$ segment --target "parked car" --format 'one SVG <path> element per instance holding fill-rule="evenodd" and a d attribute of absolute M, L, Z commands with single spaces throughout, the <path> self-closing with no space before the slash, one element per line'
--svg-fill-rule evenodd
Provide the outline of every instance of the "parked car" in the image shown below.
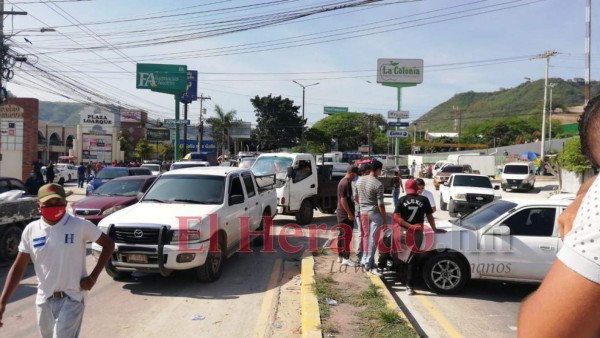
<path fill-rule="evenodd" d="M 58 183 L 61 177 L 62 178 L 63 178 L 66 183 L 68 180 L 68 173 L 61 171 L 60 171 L 55 165 L 54 170 L 55 175 L 53 183 Z M 47 167 L 45 166 L 42 167 L 41 168 L 41 172 L 43 176 L 44 181 L 46 181 L 46 180 Z"/>
<path fill-rule="evenodd" d="M 453 294 L 462 290 L 470 279 L 489 279 L 522 282 L 542 282 L 562 245 L 559 235 L 557 218 L 572 201 L 547 199 L 535 200 L 499 200 L 492 202 L 464 217 L 446 221 L 437 222 L 437 228 L 448 230 L 443 234 L 435 234 L 435 240 L 430 238 L 429 246 L 425 245 L 425 252 L 414 257 L 426 284 L 432 291 L 442 294 Z M 406 266 L 404 262 L 406 255 L 395 253 L 393 266 L 402 271 Z"/>
<path fill-rule="evenodd" d="M 473 173 L 472 167 L 468 164 L 458 165 L 447 165 L 444 167 L 434 176 L 433 183 L 436 190 L 439 190 L 440 186 L 449 180 L 451 174 L 456 173 Z"/>
<path fill-rule="evenodd" d="M 170 167 L 170 171 L 178 169 L 196 167 L 207 167 L 211 164 L 207 161 L 192 160 L 188 160 L 186 161 L 181 161 L 172 163 Z"/>
<path fill-rule="evenodd" d="M 12 198 L 8 198 L 0 201 L 0 261 L 5 260 L 14 260 L 19 252 L 18 248 L 22 232 L 26 225 L 32 221 L 39 218 L 39 211 L 37 203 L 37 196 L 25 195 L 18 196 L 16 195 Z M 18 190 L 28 192 L 25 184 L 19 179 L 8 177 L 0 177 L 0 194 Z"/>
<path fill-rule="evenodd" d="M 332 178 L 336 179 L 340 179 L 346 175 L 349 165 L 348 163 L 341 162 L 337 163 L 329 163 L 329 165 L 332 165 Z"/>
<path fill-rule="evenodd" d="M 406 179 L 408 179 L 410 176 L 410 170 L 408 166 L 406 165 L 399 165 L 398 167 L 399 173 L 401 178 Z"/>
<path fill-rule="evenodd" d="M 0 177 L 0 193 L 2 193 L 13 190 L 21 190 L 27 192 L 28 191 L 26 186 L 24 182 L 19 179 L 15 178 L 7 177 Z"/>
<path fill-rule="evenodd" d="M 161 166 L 162 165 L 158 164 L 145 163 L 140 166 L 140 168 L 147 168 L 151 171 L 152 175 L 157 175 L 161 174 L 162 170 L 161 171 Z"/>
<path fill-rule="evenodd" d="M 127 167 L 105 167 L 89 182 L 86 188 L 86 195 L 90 195 L 94 190 L 99 188 L 105 183 L 111 180 L 119 177 L 128 176 L 152 175 L 151 171 L 147 168 L 135 167 L 125 168 Z"/>
<path fill-rule="evenodd" d="M 96 224 L 106 216 L 114 212 L 138 202 L 138 193 L 144 193 L 157 178 L 155 175 L 144 175 L 142 176 L 127 176 L 116 178 L 111 180 L 92 192 L 90 195 L 69 205 L 68 210 L 69 214 L 86 219 Z"/>
<path fill-rule="evenodd" d="M 65 177 L 65 182 L 68 182 L 74 179 L 77 179 L 78 175 L 77 170 L 77 166 L 73 165 L 74 164 L 62 163 L 58 163 L 55 165 L 61 173 L 61 177 Z"/>
<path fill-rule="evenodd" d="M 397 171 L 397 166 L 384 166 L 384 167 L 380 176 L 379 177 L 379 181 L 383 184 L 385 193 L 391 193 L 393 189 L 393 184 L 392 180 L 394 176 Z"/>
<path fill-rule="evenodd" d="M 501 177 L 501 186 L 504 191 L 509 190 L 517 191 L 518 190 L 531 191 L 534 187 L 536 179 L 534 169 L 534 164 L 531 162 L 522 162 L 511 162 L 504 165 Z"/>

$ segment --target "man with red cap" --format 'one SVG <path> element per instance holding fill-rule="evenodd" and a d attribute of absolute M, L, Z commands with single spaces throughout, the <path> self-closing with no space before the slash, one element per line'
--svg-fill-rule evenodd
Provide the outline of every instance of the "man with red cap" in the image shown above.
<path fill-rule="evenodd" d="M 84 219 L 70 216 L 66 212 L 66 194 L 62 186 L 55 184 L 46 184 L 38 190 L 38 205 L 42 218 L 32 222 L 24 229 L 18 249 L 19 253 L 8 274 L 0 300 L 0 328 L 2 324 L 2 318 L 6 305 L 22 278 L 28 264 L 32 259 L 38 282 L 38 288 L 36 300 L 38 326 L 42 337 L 78 337 L 84 310 L 84 299 L 88 291 L 92 289 L 104 267 L 110 258 L 114 249 L 114 242 L 92 223 Z M 92 272 L 88 274 L 86 270 L 86 246 L 88 242 L 94 242 L 102 246 L 102 251 Z"/>
<path fill-rule="evenodd" d="M 399 199 L 395 209 L 394 214 L 399 214 L 400 218 L 405 221 L 400 223 L 401 226 L 406 227 L 406 222 L 412 226 L 417 228 L 414 234 L 414 240 L 416 248 L 420 248 L 423 240 L 423 224 L 426 217 L 432 229 L 437 233 L 443 233 L 446 231 L 436 229 L 435 219 L 434 221 L 432 207 L 427 197 L 418 194 L 419 187 L 415 179 L 410 179 L 405 182 L 404 187 L 406 194 Z M 408 269 L 406 285 L 406 291 L 408 295 L 414 295 L 414 282 L 417 270 L 417 260 L 413 252 L 408 260 Z"/>

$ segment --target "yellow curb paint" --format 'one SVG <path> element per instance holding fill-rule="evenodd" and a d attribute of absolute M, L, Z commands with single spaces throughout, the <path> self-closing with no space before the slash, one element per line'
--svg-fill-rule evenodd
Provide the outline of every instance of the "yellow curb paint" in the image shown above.
<path fill-rule="evenodd" d="M 268 331 L 274 318 L 270 318 L 272 313 L 273 305 L 273 301 L 276 289 L 281 271 L 282 265 L 282 259 L 276 259 L 274 265 L 263 300 L 261 308 L 257 322 L 256 331 L 255 329 L 254 337 L 260 338 L 270 336 L 270 332 Z"/>
<path fill-rule="evenodd" d="M 420 301 L 429 312 L 432 316 L 432 317 L 436 319 L 442 328 L 447 332 L 450 337 L 463 337 L 458 331 L 443 314 L 439 311 L 437 309 L 425 296 L 421 295 L 410 296 Z"/>
<path fill-rule="evenodd" d="M 318 301 L 313 289 L 314 282 L 314 258 L 310 253 L 305 252 L 302 262 L 301 269 L 301 313 L 302 337 L 316 337 L 322 338 L 320 315 Z"/>
<path fill-rule="evenodd" d="M 401 310 L 392 295 L 387 288 L 383 282 L 380 278 L 374 275 L 368 275 L 372 283 L 380 288 L 383 294 L 387 307 L 392 310 L 396 311 L 399 315 L 410 327 L 414 329 L 414 328 L 408 319 L 405 315 Z"/>

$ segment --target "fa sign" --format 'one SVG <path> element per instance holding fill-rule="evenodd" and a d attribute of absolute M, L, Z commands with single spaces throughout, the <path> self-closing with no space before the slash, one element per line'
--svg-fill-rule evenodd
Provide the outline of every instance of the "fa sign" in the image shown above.
<path fill-rule="evenodd" d="M 154 73 L 148 73 L 140 72 L 139 75 L 139 80 L 138 87 L 148 88 L 149 87 L 154 88 L 157 86 L 155 80 Z"/>

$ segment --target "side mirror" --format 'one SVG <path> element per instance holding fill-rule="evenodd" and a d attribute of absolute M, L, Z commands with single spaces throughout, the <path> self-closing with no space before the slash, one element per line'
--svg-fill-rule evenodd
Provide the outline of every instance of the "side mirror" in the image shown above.
<path fill-rule="evenodd" d="M 240 204 L 244 202 L 244 196 L 242 195 L 233 195 L 229 197 L 229 205 L 233 205 Z"/>
<path fill-rule="evenodd" d="M 507 226 L 503 224 L 498 227 L 493 228 L 491 229 L 492 235 L 497 236 L 509 236 L 510 234 L 510 228 Z"/>
<path fill-rule="evenodd" d="M 449 186 L 450 181 L 449 183 L 449 181 L 446 181 L 442 184 L 445 186 Z"/>
<path fill-rule="evenodd" d="M 291 166 L 287 168 L 287 177 L 294 179 L 295 177 L 296 172 L 294 168 L 294 167 Z"/>
<path fill-rule="evenodd" d="M 499 190 L 500 188 L 500 186 L 499 185 L 495 185 L 494 188 L 494 190 Z"/>

